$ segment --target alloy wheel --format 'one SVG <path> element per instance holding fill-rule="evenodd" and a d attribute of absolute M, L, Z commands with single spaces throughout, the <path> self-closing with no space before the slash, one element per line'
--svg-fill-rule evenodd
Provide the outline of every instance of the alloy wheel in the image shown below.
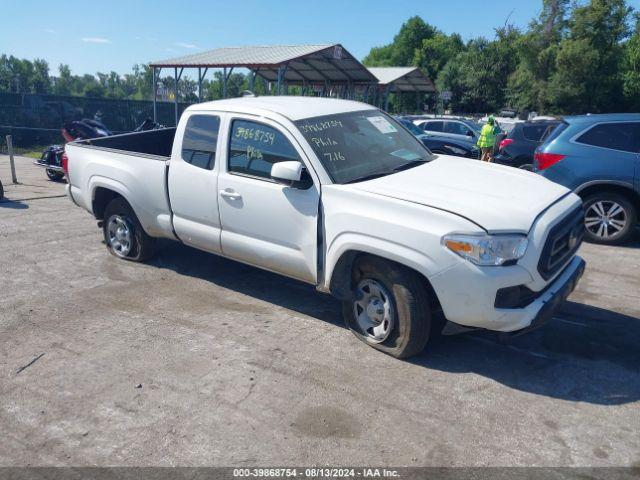
<path fill-rule="evenodd" d="M 609 239 L 617 235 L 626 228 L 628 220 L 628 215 L 624 208 L 618 203 L 612 200 L 599 200 L 590 205 L 587 210 L 585 216 L 585 226 L 587 230 L 595 236 L 604 239 Z"/>
<path fill-rule="evenodd" d="M 118 215 L 114 215 L 109 218 L 107 226 L 108 238 L 109 244 L 114 253 L 119 257 L 124 258 L 131 252 L 133 241 L 132 230 L 125 218 Z"/>

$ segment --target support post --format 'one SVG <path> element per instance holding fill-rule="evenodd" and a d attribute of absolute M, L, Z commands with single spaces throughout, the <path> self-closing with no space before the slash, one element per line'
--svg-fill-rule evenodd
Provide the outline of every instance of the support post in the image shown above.
<path fill-rule="evenodd" d="M 157 124 L 157 86 L 158 76 L 159 72 L 157 72 L 156 67 L 153 67 L 152 73 L 153 82 L 152 80 L 153 86 L 153 119 Z"/>
<path fill-rule="evenodd" d="M 384 96 L 385 97 L 384 104 L 384 109 L 388 114 L 389 106 L 389 97 L 390 89 L 388 85 L 385 89 Z"/>
<path fill-rule="evenodd" d="M 281 95 L 281 91 L 288 65 L 286 63 L 285 65 L 281 65 L 278 67 L 277 84 L 277 95 Z"/>
<path fill-rule="evenodd" d="M 202 101 L 202 80 L 201 69 L 202 68 L 198 67 L 198 100 L 200 104 Z"/>
<path fill-rule="evenodd" d="M 227 69 L 225 66 L 223 69 L 223 98 L 227 98 Z"/>
<path fill-rule="evenodd" d="M 254 91 L 254 86 L 255 78 L 257 74 L 257 71 L 251 70 L 249 77 L 249 89 L 252 93 L 256 93 Z"/>
<path fill-rule="evenodd" d="M 12 140 L 12 136 L 7 134 L 6 139 L 8 152 L 9 156 L 12 179 L 12 184 L 16 184 L 18 183 L 16 173 L 14 160 Z"/>
<path fill-rule="evenodd" d="M 277 80 L 276 95 L 280 95 L 282 79 L 282 65 L 278 66 Z"/>
<path fill-rule="evenodd" d="M 178 77 L 177 68 L 178 67 L 174 68 L 174 96 L 175 118 L 175 126 L 177 126 L 178 122 Z"/>

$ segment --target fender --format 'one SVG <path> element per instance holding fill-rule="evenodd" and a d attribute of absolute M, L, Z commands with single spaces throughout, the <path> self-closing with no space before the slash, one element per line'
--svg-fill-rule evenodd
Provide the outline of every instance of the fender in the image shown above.
<path fill-rule="evenodd" d="M 586 189 L 593 186 L 615 186 L 624 187 L 628 189 L 632 192 L 634 192 L 634 185 L 630 183 L 621 181 L 611 180 L 595 180 L 593 181 L 589 181 L 584 183 L 577 187 L 574 191 L 577 194 Z"/>
<path fill-rule="evenodd" d="M 454 259 L 443 261 L 446 256 L 436 259 L 432 258 L 423 251 L 419 251 L 413 248 L 384 239 L 352 232 L 345 232 L 337 236 L 328 248 L 326 258 L 326 274 L 323 284 L 319 286 L 319 290 L 329 292 L 335 267 L 342 256 L 349 251 L 355 251 L 372 254 L 401 264 L 418 272 L 427 278 L 431 277 L 450 267 L 450 265 L 455 263 Z"/>
<path fill-rule="evenodd" d="M 93 202 L 97 188 L 105 188 L 115 192 L 123 197 L 129 204 L 140 222 L 146 233 L 153 237 L 162 236 L 167 236 L 166 233 L 157 229 L 156 224 L 162 220 L 159 218 L 155 218 L 154 213 L 147 210 L 133 200 L 135 196 L 127 186 L 116 180 L 99 175 L 92 175 L 87 182 L 90 193 L 90 197 L 84 200 L 89 204 L 84 206 L 93 214 Z"/>

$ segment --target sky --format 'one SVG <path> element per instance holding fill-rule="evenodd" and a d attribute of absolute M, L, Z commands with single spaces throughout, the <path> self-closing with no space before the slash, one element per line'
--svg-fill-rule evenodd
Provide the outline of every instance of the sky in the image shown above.
<path fill-rule="evenodd" d="M 0 8 L 4 20 L 0 29 L 0 52 L 22 58 L 43 58 L 49 63 L 51 73 L 56 74 L 59 63 L 69 64 L 74 74 L 116 71 L 121 74 L 130 72 L 134 64 L 169 58 L 225 46 L 295 44 L 340 43 L 360 61 L 372 47 L 390 43 L 402 24 L 410 17 L 417 14 L 446 33 L 459 32 L 465 40 L 479 36 L 494 37 L 494 27 L 502 26 L 506 20 L 518 27 L 525 27 L 540 11 L 543 0 L 295 0 L 251 0 L 221 1 L 109 0 L 77 2 L 34 0 L 0 0 Z M 629 4 L 640 11 L 640 0 L 630 0 Z"/>

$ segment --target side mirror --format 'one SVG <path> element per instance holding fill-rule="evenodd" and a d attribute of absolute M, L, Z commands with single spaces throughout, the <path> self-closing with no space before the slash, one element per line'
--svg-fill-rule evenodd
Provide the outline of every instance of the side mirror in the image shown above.
<path fill-rule="evenodd" d="M 473 137 L 474 135 L 472 131 L 470 130 L 467 131 L 467 136 L 469 137 Z"/>
<path fill-rule="evenodd" d="M 271 178 L 278 183 L 293 187 L 300 182 L 302 178 L 303 166 L 301 162 L 297 161 L 284 161 L 282 162 L 274 163 L 271 168 Z"/>

